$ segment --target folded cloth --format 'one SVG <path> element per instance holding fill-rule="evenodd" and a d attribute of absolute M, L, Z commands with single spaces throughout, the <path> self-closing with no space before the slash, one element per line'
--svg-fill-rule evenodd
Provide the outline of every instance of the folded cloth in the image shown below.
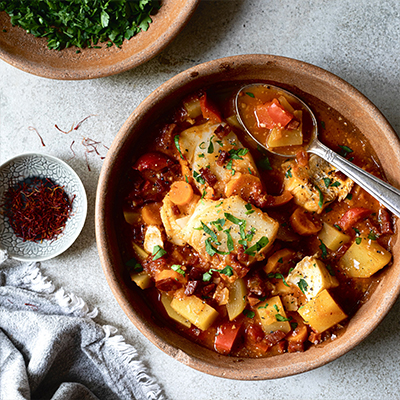
<path fill-rule="evenodd" d="M 132 400 L 165 399 L 161 389 L 148 374 L 134 347 L 126 343 L 121 335 L 116 335 L 117 329 L 111 326 L 100 326 L 92 320 L 97 314 L 97 310 L 90 311 L 87 305 L 81 298 L 67 293 L 62 289 L 55 291 L 54 285 L 40 272 L 40 263 L 21 264 L 7 258 L 4 253 L 0 252 L 0 400 L 45 399 L 58 400 L 127 399 Z"/>

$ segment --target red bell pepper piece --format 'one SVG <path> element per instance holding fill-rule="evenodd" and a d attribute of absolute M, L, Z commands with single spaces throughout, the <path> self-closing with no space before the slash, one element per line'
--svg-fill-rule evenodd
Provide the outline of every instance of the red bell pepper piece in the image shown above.
<path fill-rule="evenodd" d="M 221 123 L 222 119 L 221 114 L 215 105 L 207 98 L 207 94 L 205 92 L 199 99 L 203 118 L 207 119 L 212 123 Z"/>
<path fill-rule="evenodd" d="M 345 231 L 349 229 L 359 220 L 368 216 L 372 213 L 372 211 L 368 209 L 360 207 L 355 207 L 357 208 L 352 208 L 347 211 L 341 218 L 338 222 L 338 226 L 339 225 L 341 229 Z"/>
<path fill-rule="evenodd" d="M 164 154 L 157 152 L 150 152 L 143 155 L 138 159 L 133 168 L 139 170 L 137 171 L 151 170 L 155 171 L 159 171 L 173 164 L 173 160 Z"/>
<path fill-rule="evenodd" d="M 218 327 L 217 335 L 215 339 L 215 343 L 214 343 L 216 351 L 224 354 L 228 354 L 232 349 L 234 344 L 240 333 L 242 324 L 240 324 L 233 322 L 227 322 Z"/>

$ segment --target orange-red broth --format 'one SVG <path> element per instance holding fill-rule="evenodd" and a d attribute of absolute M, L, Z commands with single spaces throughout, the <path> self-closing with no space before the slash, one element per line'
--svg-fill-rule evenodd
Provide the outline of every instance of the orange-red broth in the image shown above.
<path fill-rule="evenodd" d="M 121 210 L 133 212 L 137 217 L 131 224 L 121 221 L 121 235 L 123 258 L 126 262 L 128 271 L 132 270 L 132 258 L 137 259 L 137 254 L 132 248 L 132 241 L 142 247 L 146 226 L 141 214 L 144 207 L 150 207 L 151 213 L 160 222 L 160 218 L 155 211 L 161 206 L 163 196 L 168 192 L 170 184 L 175 180 L 184 180 L 179 163 L 179 154 L 174 143 L 174 136 L 193 125 L 205 123 L 207 119 L 202 114 L 193 120 L 189 118 L 181 101 L 177 108 L 165 115 L 163 119 L 152 128 L 153 134 L 148 142 L 142 145 L 139 155 L 154 151 L 163 153 L 173 160 L 172 164 L 165 168 L 166 172 L 163 176 L 163 187 L 160 193 L 149 190 L 139 193 L 137 188 L 143 188 L 143 182 L 156 179 L 157 172 L 147 171 L 140 173 L 132 167 L 127 172 L 121 195 Z M 344 331 L 347 321 L 368 298 L 379 281 L 381 271 L 369 278 L 349 278 L 338 268 L 338 260 L 347 248 L 340 248 L 335 252 L 328 251 L 324 263 L 330 265 L 330 270 L 340 282 L 339 287 L 330 290 L 330 294 L 349 318 L 319 335 L 307 327 L 307 338 L 302 345 L 289 348 L 288 341 L 294 332 L 288 334 L 276 344 L 270 346 L 255 314 L 249 313 L 239 315 L 233 322 L 240 326 L 240 333 L 229 355 L 244 357 L 263 357 L 290 351 L 303 351 L 317 343 L 327 340 L 332 340 Z M 315 113 L 318 122 L 321 141 L 334 150 L 341 152 L 343 145 L 353 150 L 346 157 L 376 176 L 384 178 L 384 174 L 377 157 L 370 144 L 358 129 L 347 121 L 337 112 L 317 99 L 304 93 L 295 93 L 303 98 Z M 296 252 L 295 259 L 281 266 L 280 270 L 284 274 L 306 255 L 321 254 L 320 242 L 316 235 L 302 237 L 294 232 L 288 221 L 297 206 L 291 201 L 283 206 L 267 209 L 268 214 L 281 223 L 278 236 L 266 259 L 253 265 L 245 278 L 249 287 L 253 281 L 261 278 L 267 285 L 279 283 L 277 279 L 267 277 L 262 269 L 270 255 L 280 248 L 287 248 Z M 378 217 L 381 209 L 380 204 L 362 189 L 355 184 L 349 197 L 341 202 L 334 201 L 322 214 L 310 216 L 315 221 L 336 224 L 347 210 L 356 207 L 370 208 L 373 212 L 369 217 L 358 221 L 348 233 L 355 241 L 356 231 L 366 235 L 372 230 L 378 233 L 377 242 L 390 251 L 393 232 L 380 235 L 381 224 Z M 202 331 L 193 325 L 187 329 L 169 318 L 160 300 L 160 292 L 155 286 L 141 291 L 149 305 L 162 322 L 199 344 L 215 351 L 215 341 L 221 325 L 229 321 L 225 306 L 217 306 L 212 298 L 212 293 L 202 296 L 203 300 L 208 303 L 219 312 L 219 316 L 209 329 Z M 283 173 L 280 168 L 284 158 L 267 154 L 268 161 L 266 165 L 266 153 L 257 148 L 253 140 L 245 136 L 241 130 L 231 126 L 244 146 L 248 147 L 259 168 L 260 174 L 269 195 L 279 195 L 282 191 Z M 151 273 L 152 268 L 157 269 L 157 264 L 161 259 L 167 265 L 180 264 L 185 266 L 188 272 L 193 264 L 204 272 L 210 268 L 190 246 L 180 247 L 166 241 L 165 245 L 166 255 L 155 262 L 146 264 L 144 269 Z M 226 83 L 207 89 L 207 98 L 212 101 L 223 120 L 233 115 L 233 101 L 235 93 L 242 84 L 226 84 Z M 301 317 L 295 312 L 286 312 L 293 329 L 304 325 Z M 184 101 L 195 99 L 199 95 L 195 93 Z M 393 229 L 394 224 L 390 215 L 389 225 Z M 132 290 L 137 290 L 136 285 L 132 282 Z M 248 306 L 246 310 L 253 311 L 257 306 L 252 308 Z M 300 299 L 302 295 L 299 290 L 297 294 Z M 271 167 L 265 168 L 268 163 Z M 265 295 L 268 297 L 268 288 Z"/>

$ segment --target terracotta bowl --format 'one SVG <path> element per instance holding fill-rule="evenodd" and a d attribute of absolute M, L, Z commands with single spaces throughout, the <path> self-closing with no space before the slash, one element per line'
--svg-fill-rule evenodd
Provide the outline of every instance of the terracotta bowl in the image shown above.
<path fill-rule="evenodd" d="M 374 105 L 353 87 L 336 76 L 313 65 L 287 58 L 265 55 L 243 55 L 211 61 L 182 72 L 159 87 L 133 112 L 116 137 L 108 154 L 101 173 L 97 194 L 96 217 L 96 232 L 101 262 L 108 282 L 121 307 L 136 327 L 152 342 L 170 356 L 193 368 L 212 375 L 233 379 L 254 380 L 277 378 L 304 372 L 323 365 L 346 353 L 368 336 L 383 319 L 396 300 L 400 290 L 400 242 L 396 239 L 393 250 L 394 258 L 393 265 L 386 269 L 376 290 L 350 321 L 344 333 L 336 339 L 311 348 L 303 353 L 289 353 L 262 359 L 238 358 L 220 355 L 193 343 L 161 324 L 140 295 L 140 289 L 136 290 L 130 282 L 121 260 L 117 234 L 119 227 L 115 225 L 116 213 L 113 207 L 121 177 L 136 156 L 134 152 L 135 145 L 146 132 L 146 127 L 184 96 L 203 87 L 217 82 L 253 79 L 268 80 L 290 85 L 316 97 L 335 109 L 358 127 L 371 142 L 383 165 L 389 182 L 395 186 L 400 187 L 398 168 L 400 160 L 400 147 L 398 138 L 388 122 Z"/>
<path fill-rule="evenodd" d="M 133 68 L 151 59 L 166 47 L 177 35 L 186 24 L 198 5 L 199 0 L 163 0 L 161 9 L 152 17 L 153 21 L 147 32 L 141 32 L 130 40 L 125 42 L 121 48 L 114 46 L 108 48 L 103 43 L 101 49 L 82 49 L 80 53 L 76 53 L 77 48 L 73 47 L 60 51 L 47 49 L 47 42 L 46 38 L 38 38 L 26 33 L 21 27 L 12 27 L 9 16 L 4 12 L 0 12 L 0 26 L 2 30 L 0 37 L 0 58 L 12 65 L 27 72 L 47 78 L 69 80 L 79 80 L 103 77 L 113 75 Z"/>

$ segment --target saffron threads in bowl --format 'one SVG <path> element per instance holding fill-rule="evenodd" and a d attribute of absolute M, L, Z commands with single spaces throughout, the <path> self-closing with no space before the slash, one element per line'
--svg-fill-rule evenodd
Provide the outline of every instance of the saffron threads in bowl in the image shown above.
<path fill-rule="evenodd" d="M 7 218 L 16 236 L 21 238 L 25 241 L 40 242 L 44 240 L 55 240 L 63 230 L 72 211 L 72 205 L 75 195 L 70 200 L 63 187 L 58 185 L 48 178 L 31 177 L 10 186 L 4 196 L 4 202 L 2 205 L 2 211 Z"/>

